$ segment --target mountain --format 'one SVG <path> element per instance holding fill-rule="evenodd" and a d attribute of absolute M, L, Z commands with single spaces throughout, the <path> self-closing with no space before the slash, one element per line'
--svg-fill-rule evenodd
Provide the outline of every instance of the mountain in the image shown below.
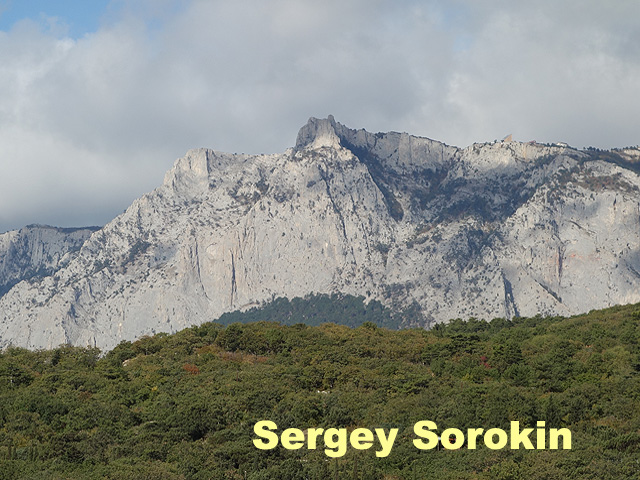
<path fill-rule="evenodd" d="M 216 318 L 226 312 L 253 307 L 274 299 L 337 292 L 374 299 L 393 309 L 409 309 L 416 313 L 401 326 L 424 326 L 458 317 L 484 318 L 563 314 L 568 315 L 617 304 L 640 302 L 640 180 L 638 176 L 640 149 L 578 151 L 563 144 L 549 145 L 504 141 L 459 148 L 404 133 L 374 133 L 346 128 L 331 117 L 311 120 L 300 130 L 295 146 L 281 154 L 263 155 L 228 154 L 206 149 L 191 150 L 168 171 L 161 187 L 135 201 L 124 213 L 93 234 L 54 269 L 16 284 L 0 300 L 0 346 L 11 344 L 34 348 L 49 348 L 64 343 L 111 348 L 122 340 L 163 331 L 171 332 Z"/>
<path fill-rule="evenodd" d="M 43 277 L 52 274 L 67 262 L 72 252 L 77 251 L 93 232 L 99 229 L 99 227 L 78 228 L 60 228 L 38 225 L 30 225 L 21 229 L 0 234 L 0 296 L 7 292 L 18 282 L 35 277 Z"/>

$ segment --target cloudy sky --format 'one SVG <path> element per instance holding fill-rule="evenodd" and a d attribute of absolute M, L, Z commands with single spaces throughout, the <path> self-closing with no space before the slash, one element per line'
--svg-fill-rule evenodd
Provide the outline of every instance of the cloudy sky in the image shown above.
<path fill-rule="evenodd" d="M 280 152 L 293 144 L 298 130 L 310 116 L 325 117 L 330 113 L 346 126 L 374 131 L 405 131 L 460 146 L 497 139 L 511 132 L 516 140 L 564 141 L 579 148 L 637 145 L 640 141 L 640 3 L 636 0 L 520 0 L 226 0 L 108 0 L 76 1 L 0 0 L 0 232 L 36 222 L 63 226 L 102 225 L 126 208 L 133 199 L 161 184 L 164 172 L 190 148 L 205 146 L 228 152 Z"/>

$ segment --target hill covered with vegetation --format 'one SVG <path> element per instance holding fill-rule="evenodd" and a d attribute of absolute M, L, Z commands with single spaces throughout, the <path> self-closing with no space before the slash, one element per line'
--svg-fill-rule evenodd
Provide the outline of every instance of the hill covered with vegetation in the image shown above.
<path fill-rule="evenodd" d="M 315 298 L 282 302 L 268 308 L 226 317 L 224 321 L 249 320 L 253 323 L 206 324 L 171 335 L 162 334 L 122 344 L 104 355 L 96 349 L 61 347 L 47 352 L 10 348 L 0 354 L 0 479 L 369 479 L 636 479 L 640 466 L 640 305 L 617 307 L 570 318 L 521 318 L 488 322 L 456 320 L 429 330 L 390 330 L 376 326 L 369 318 L 383 324 L 389 320 L 386 310 L 373 304 L 369 312 L 359 299 L 341 297 L 329 302 Z M 550 427 L 569 427 L 573 438 L 571 450 L 492 450 L 488 448 L 420 451 L 412 445 L 414 423 L 429 419 L 442 428 L 508 428 L 511 420 L 532 427 L 541 419 Z M 252 444 L 254 423 L 271 419 L 281 428 L 399 428 L 398 438 L 389 457 L 377 458 L 372 450 L 349 450 L 343 458 L 330 459 L 321 450 L 259 450 Z M 265 322 L 288 311 L 291 319 L 312 315 L 317 321 L 352 312 L 355 328 L 328 323 L 317 326 Z M 322 305 L 334 313 L 323 317 Z"/>

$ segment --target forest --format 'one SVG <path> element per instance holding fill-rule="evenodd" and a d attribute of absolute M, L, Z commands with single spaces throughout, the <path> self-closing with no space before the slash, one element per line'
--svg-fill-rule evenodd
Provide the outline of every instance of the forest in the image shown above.
<path fill-rule="evenodd" d="M 457 320 L 428 329 L 392 329 L 403 319 L 379 304 L 365 304 L 362 298 L 310 296 L 304 299 L 280 299 L 269 306 L 244 313 L 228 314 L 216 322 L 122 343 L 110 352 L 67 346 L 37 352 L 13 347 L 0 353 L 0 479 L 241 479 L 499 479 L 636 479 L 640 468 L 640 305 L 619 306 L 569 318 L 545 317 L 483 320 Z M 447 450 L 417 450 L 412 444 L 414 423 L 424 420 L 436 422 L 439 428 L 509 428 L 511 420 L 532 428 L 543 419 L 548 427 L 569 428 L 573 438 L 571 450 L 494 450 L 487 448 Z M 321 450 L 258 449 L 253 445 L 255 423 L 263 419 L 275 422 L 279 428 L 398 428 L 398 436 L 390 455 L 378 459 L 373 450 L 350 450 L 341 458 L 328 458 Z"/>

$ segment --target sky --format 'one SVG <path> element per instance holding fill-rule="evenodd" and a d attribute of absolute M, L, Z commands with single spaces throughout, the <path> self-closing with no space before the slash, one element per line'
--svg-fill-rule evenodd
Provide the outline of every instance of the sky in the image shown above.
<path fill-rule="evenodd" d="M 310 117 L 333 115 L 341 124 L 374 132 L 402 131 L 463 147 L 512 135 L 516 141 L 565 142 L 576 147 L 613 148 L 640 144 L 640 3 L 636 0 L 526 0 L 232 0 L 96 0 L 88 1 L 0 0 L 0 232 L 35 223 L 63 226 L 103 225 L 123 211 L 134 199 L 160 185 L 165 172 L 190 148 L 207 147 L 226 152 L 278 153 L 293 145 L 298 131 Z"/>

